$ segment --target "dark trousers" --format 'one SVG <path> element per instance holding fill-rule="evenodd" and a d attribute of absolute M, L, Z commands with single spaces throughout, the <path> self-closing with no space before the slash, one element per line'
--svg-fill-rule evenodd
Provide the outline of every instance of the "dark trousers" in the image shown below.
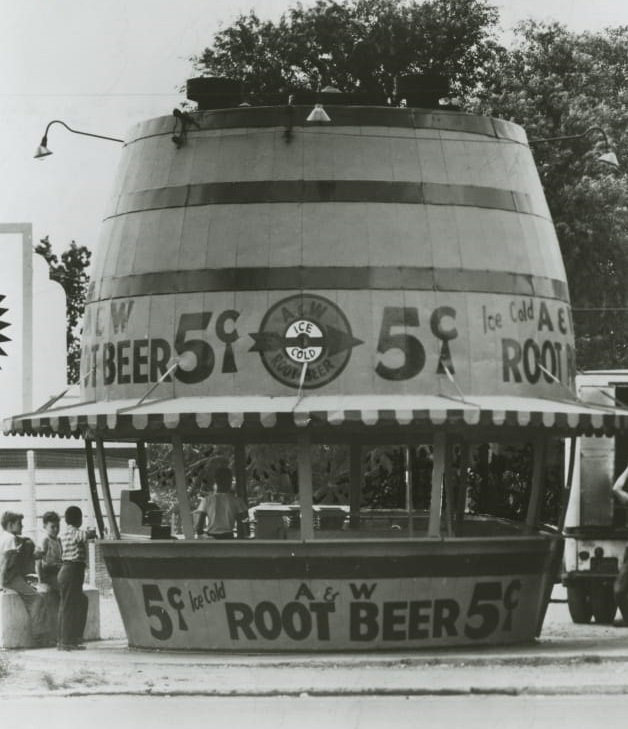
<path fill-rule="evenodd" d="M 58 577 L 60 596 L 58 627 L 58 643 L 65 645 L 76 645 L 82 641 L 87 618 L 88 598 L 83 592 L 83 586 L 85 570 L 85 564 L 78 562 L 63 562 Z"/>

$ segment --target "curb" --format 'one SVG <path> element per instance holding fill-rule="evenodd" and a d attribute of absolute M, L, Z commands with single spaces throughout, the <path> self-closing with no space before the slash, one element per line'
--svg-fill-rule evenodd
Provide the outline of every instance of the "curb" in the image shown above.
<path fill-rule="evenodd" d="M 412 689 L 366 688 L 362 690 L 320 690 L 316 689 L 295 691 L 270 689 L 265 691 L 238 690 L 224 691 L 209 691 L 203 688 L 193 689 L 168 689 L 122 690 L 114 689 L 27 691 L 11 693 L 11 698 L 77 698 L 100 697 L 187 697 L 226 698 L 240 699 L 245 698 L 340 698 L 381 697 L 405 698 L 428 697 L 482 696 L 536 696 L 541 697 L 587 695 L 628 695 L 628 685 L 609 685 L 577 687 L 567 685 L 552 687 L 478 687 L 458 688 L 454 687 L 438 689 L 422 688 Z M 7 695 L 0 693 L 0 697 Z"/>
<path fill-rule="evenodd" d="M 269 668 L 280 669 L 299 668 L 320 669 L 327 668 L 408 667 L 451 666 L 464 668 L 489 666 L 535 666 L 569 664 L 598 664 L 606 662 L 628 662 L 628 640 L 623 639 L 627 644 L 618 646 L 616 641 L 608 641 L 612 645 L 600 647 L 599 641 L 587 641 L 580 645 L 547 647 L 531 644 L 508 652 L 488 648 L 482 652 L 446 651 L 420 653 L 394 652 L 365 654 L 359 653 L 292 654 L 183 652 L 149 651 L 130 648 L 122 641 L 100 641 L 87 643 L 87 650 L 70 653 L 62 653 L 49 648 L 21 649 L 0 649 L 0 656 L 10 661 L 14 658 L 26 664 L 49 662 L 54 655 L 54 665 L 119 664 L 126 667 L 146 665 L 170 667 L 179 666 L 183 667 L 202 666 L 217 668 Z"/>

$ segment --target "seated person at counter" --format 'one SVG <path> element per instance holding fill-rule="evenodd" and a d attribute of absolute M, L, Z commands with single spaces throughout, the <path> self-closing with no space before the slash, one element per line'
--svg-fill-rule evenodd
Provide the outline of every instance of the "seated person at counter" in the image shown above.
<path fill-rule="evenodd" d="M 232 492 L 232 473 L 229 467 L 218 467 L 215 472 L 216 492 L 210 493 L 202 498 L 195 512 L 195 532 L 198 537 L 204 534 L 215 539 L 232 539 L 234 527 L 238 523 L 238 533 L 240 533 L 240 524 L 248 518 L 248 509 L 243 500 Z"/>

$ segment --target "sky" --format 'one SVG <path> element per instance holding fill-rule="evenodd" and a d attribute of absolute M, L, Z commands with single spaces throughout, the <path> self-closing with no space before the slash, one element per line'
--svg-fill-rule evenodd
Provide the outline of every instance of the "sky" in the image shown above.
<path fill-rule="evenodd" d="M 48 234 L 57 253 L 74 240 L 96 250 L 102 216 L 111 192 L 120 149 L 116 143 L 74 135 L 55 125 L 50 132 L 49 145 L 55 154 L 41 162 L 32 158 L 49 120 L 60 119 L 76 130 L 123 138 L 131 126 L 141 120 L 169 114 L 185 97 L 178 89 L 195 74 L 188 57 L 201 53 L 221 26 L 228 26 L 238 14 L 254 8 L 260 17 L 275 19 L 293 3 L 289 0 L 106 0 L 0 0 L 0 168 L 1 174 L 0 223 L 33 223 L 35 241 Z M 504 32 L 522 18 L 557 19 L 574 31 L 595 30 L 614 25 L 628 25 L 628 3 L 624 0 L 510 0 L 494 2 L 501 9 Z M 313 0 L 303 0 L 304 5 L 313 4 Z"/>

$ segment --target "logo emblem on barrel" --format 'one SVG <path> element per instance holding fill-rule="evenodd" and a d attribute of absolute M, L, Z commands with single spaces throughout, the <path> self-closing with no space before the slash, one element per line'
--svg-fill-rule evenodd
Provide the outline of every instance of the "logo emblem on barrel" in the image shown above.
<path fill-rule="evenodd" d="M 311 389 L 321 387 L 336 378 L 344 369 L 349 361 L 352 349 L 363 342 L 353 336 L 351 327 L 345 315 L 335 303 L 323 297 L 312 294 L 299 294 L 279 301 L 267 311 L 261 323 L 259 332 L 250 334 L 255 343 L 250 350 L 259 352 L 262 362 L 271 376 L 287 386 L 298 388 L 302 383 L 304 388 Z"/>

